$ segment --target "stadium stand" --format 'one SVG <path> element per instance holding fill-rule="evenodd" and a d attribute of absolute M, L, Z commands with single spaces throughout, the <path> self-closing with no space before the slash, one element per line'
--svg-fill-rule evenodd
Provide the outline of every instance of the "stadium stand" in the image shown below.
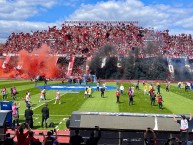
<path fill-rule="evenodd" d="M 3 46 L 2 52 L 6 54 L 11 53 L 16 53 L 21 50 L 27 50 L 29 53 L 40 48 L 43 44 L 47 44 L 50 48 L 50 54 L 64 55 L 67 57 L 72 58 L 72 56 L 76 56 L 76 58 L 87 58 L 91 56 L 103 46 L 108 45 L 115 47 L 118 53 L 108 55 L 115 56 L 127 56 L 129 51 L 127 50 L 133 50 L 136 48 L 141 48 L 139 57 L 152 57 L 160 55 L 171 58 L 188 57 L 190 60 L 193 56 L 192 47 L 193 49 L 193 42 L 191 34 L 170 35 L 168 30 L 161 31 L 157 31 L 151 28 L 144 28 L 138 26 L 138 22 L 116 21 L 102 21 L 67 21 L 62 24 L 61 28 L 57 28 L 56 26 L 50 27 L 46 30 L 27 33 L 22 32 L 18 33 L 13 32 L 8 38 L 6 42 Z M 70 58 L 68 67 L 73 71 L 68 71 L 67 75 L 77 75 L 81 74 L 84 66 L 74 61 Z M 150 42 L 153 42 L 156 49 L 152 49 L 151 54 L 147 54 L 145 50 L 148 46 Z"/>

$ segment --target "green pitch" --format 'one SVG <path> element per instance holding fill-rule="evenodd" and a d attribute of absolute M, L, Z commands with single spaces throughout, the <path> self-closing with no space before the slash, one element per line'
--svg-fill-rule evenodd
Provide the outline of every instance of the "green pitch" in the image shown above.
<path fill-rule="evenodd" d="M 143 95 L 143 87 L 140 83 L 140 90 L 135 90 L 134 105 L 129 105 L 128 102 L 127 89 L 128 91 L 129 86 L 136 84 L 126 83 L 122 83 L 125 88 L 125 92 L 120 98 L 120 102 L 118 105 L 116 102 L 115 91 L 105 91 L 105 97 L 103 98 L 100 97 L 100 93 L 95 90 L 92 90 L 92 98 L 84 98 L 84 91 L 77 93 L 72 93 L 61 91 L 61 104 L 54 104 L 55 100 L 55 93 L 57 92 L 51 90 L 47 90 L 46 95 L 47 100 L 46 101 L 50 110 L 50 122 L 54 122 L 56 127 L 61 130 L 66 128 L 65 123 L 66 121 L 73 111 L 86 111 L 109 112 L 126 112 L 145 113 L 168 114 L 173 114 L 171 113 L 180 114 L 184 114 L 193 113 L 193 108 L 192 110 L 193 102 L 193 90 L 186 91 L 183 89 L 178 89 L 176 84 L 171 84 L 170 91 L 168 92 L 165 91 L 165 84 L 161 84 L 161 93 L 163 97 L 164 102 L 163 103 L 163 110 L 159 110 L 157 102 L 155 106 L 150 106 L 150 99 L 149 95 Z M 30 91 L 31 95 L 32 108 L 34 112 L 34 129 L 44 129 L 41 126 L 41 110 L 44 104 L 44 101 L 39 102 L 40 94 L 40 89 L 34 87 L 34 83 L 28 80 L 24 81 L 16 81 L 0 80 L 0 89 L 6 87 L 8 94 L 7 100 L 12 100 L 10 93 L 10 88 L 15 86 L 19 94 L 17 94 L 16 102 L 20 102 L 20 107 L 19 111 L 20 117 L 20 123 L 25 121 L 24 115 L 23 115 L 26 108 L 25 103 L 23 99 L 27 91 Z M 52 81 L 47 83 L 48 85 L 55 84 L 59 84 L 62 82 Z M 120 84 L 112 83 L 107 83 L 107 85 L 115 86 L 119 87 Z M 38 85 L 43 85 L 43 82 L 38 82 Z"/>

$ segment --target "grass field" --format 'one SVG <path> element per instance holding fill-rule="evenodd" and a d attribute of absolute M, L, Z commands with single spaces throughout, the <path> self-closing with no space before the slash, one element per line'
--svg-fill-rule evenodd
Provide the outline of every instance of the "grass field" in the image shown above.
<path fill-rule="evenodd" d="M 154 107 L 150 105 L 150 97 L 147 95 L 144 96 L 143 91 L 143 87 L 140 83 L 140 90 L 135 90 L 134 105 L 129 106 L 128 102 L 127 91 L 130 85 L 134 85 L 136 84 L 126 83 L 122 83 L 125 88 L 124 96 L 123 94 L 120 99 L 121 103 L 117 104 L 116 102 L 115 91 L 105 91 L 105 97 L 103 98 L 100 97 L 100 92 L 94 91 L 93 89 L 92 98 L 84 98 L 84 92 L 82 91 L 78 93 L 72 93 L 61 91 L 61 104 L 53 104 L 55 100 L 55 91 L 47 90 L 46 96 L 47 100 L 46 101 L 50 110 L 50 121 L 55 123 L 58 129 L 64 129 L 66 128 L 65 124 L 66 120 L 71 114 L 74 111 L 88 111 L 111 112 L 129 112 L 145 113 L 168 114 L 173 114 L 171 113 L 180 114 L 184 114 L 193 113 L 193 108 L 192 110 L 193 102 L 193 90 L 190 90 L 186 93 L 184 89 L 178 89 L 176 84 L 171 84 L 170 91 L 168 92 L 165 91 L 165 84 L 161 84 L 161 93 L 163 97 L 164 102 L 163 103 L 164 109 L 162 110 L 159 109 L 157 103 Z M 34 112 L 34 129 L 41 129 L 41 110 L 44 104 L 43 101 L 39 103 L 40 93 L 40 89 L 34 87 L 34 83 L 28 80 L 22 81 L 18 81 L 0 80 L 0 89 L 6 87 L 8 93 L 8 100 L 13 100 L 10 96 L 10 87 L 15 86 L 18 92 L 16 102 L 20 102 L 21 106 L 19 110 L 20 118 L 20 122 L 24 122 L 25 118 L 24 117 L 25 103 L 23 99 L 27 91 L 30 91 L 31 95 L 31 100 L 33 104 L 32 108 Z M 47 83 L 48 85 L 55 84 L 59 84 L 62 82 L 52 81 Z M 112 83 L 107 83 L 107 85 L 116 86 L 116 83 L 110 82 Z M 43 82 L 38 82 L 38 85 L 43 85 Z"/>

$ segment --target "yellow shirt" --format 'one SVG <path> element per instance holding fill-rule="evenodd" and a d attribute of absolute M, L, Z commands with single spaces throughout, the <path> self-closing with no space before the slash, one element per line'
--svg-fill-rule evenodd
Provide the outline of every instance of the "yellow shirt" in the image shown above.
<path fill-rule="evenodd" d="M 144 90 L 146 91 L 147 90 L 147 86 L 145 84 L 144 86 Z"/>
<path fill-rule="evenodd" d="M 91 88 L 88 88 L 87 91 L 89 95 L 91 92 Z"/>

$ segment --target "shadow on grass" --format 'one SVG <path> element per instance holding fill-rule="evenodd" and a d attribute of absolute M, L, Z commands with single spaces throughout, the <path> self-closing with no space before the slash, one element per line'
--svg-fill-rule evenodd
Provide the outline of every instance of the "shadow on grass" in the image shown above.
<path fill-rule="evenodd" d="M 105 97 L 101 97 L 104 98 L 108 98 L 108 96 L 103 96 Z"/>
<path fill-rule="evenodd" d="M 121 101 L 120 102 L 116 102 L 117 104 L 121 104 L 126 102 Z"/>

